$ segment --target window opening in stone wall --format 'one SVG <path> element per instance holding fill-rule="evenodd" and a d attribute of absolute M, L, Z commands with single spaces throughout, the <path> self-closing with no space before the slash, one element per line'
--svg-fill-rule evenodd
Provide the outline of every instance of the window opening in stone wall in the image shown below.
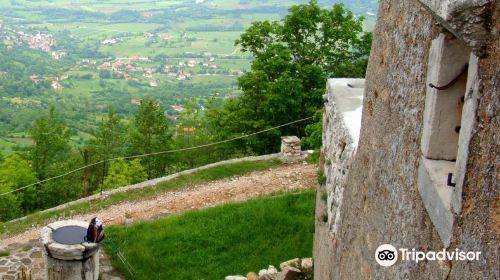
<path fill-rule="evenodd" d="M 459 40 L 450 34 L 442 34 L 432 43 L 438 46 L 432 46 L 437 50 L 433 53 L 432 49 L 430 55 L 435 57 L 430 59 L 429 68 L 428 85 L 425 108 L 424 119 L 424 129 L 422 139 L 422 152 L 424 157 L 428 159 L 455 161 L 457 156 L 459 134 L 460 132 L 465 91 L 466 91 L 468 62 L 470 57 L 470 50 Z"/>
<path fill-rule="evenodd" d="M 470 66 L 475 56 L 471 55 L 471 49 L 460 40 L 448 32 L 441 34 L 432 41 L 429 56 L 426 94 L 421 145 L 422 156 L 420 161 L 418 175 L 418 188 L 427 211 L 445 246 L 448 246 L 451 238 L 453 223 L 453 208 L 459 209 L 461 205 L 462 183 L 464 176 L 464 163 L 467 159 L 470 136 L 473 120 L 471 111 L 475 111 L 475 107 L 470 105 L 469 95 L 473 74 L 477 72 L 477 65 Z M 459 191 L 454 187 L 460 185 Z M 464 111 L 466 107 L 468 114 Z M 464 123 L 466 128 L 464 133 Z"/>

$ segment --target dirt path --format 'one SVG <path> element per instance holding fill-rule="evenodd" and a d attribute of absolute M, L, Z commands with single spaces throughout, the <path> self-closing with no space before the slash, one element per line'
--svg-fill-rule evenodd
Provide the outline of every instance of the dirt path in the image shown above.
<path fill-rule="evenodd" d="M 88 221 L 95 216 L 101 217 L 106 225 L 131 223 L 137 221 L 150 219 L 173 213 L 177 213 L 192 209 L 203 208 L 229 202 L 243 201 L 258 196 L 280 191 L 286 191 L 311 188 L 316 184 L 316 166 L 309 164 L 299 164 L 283 165 L 269 170 L 253 172 L 242 176 L 233 177 L 200 185 L 177 191 L 167 192 L 142 201 L 124 202 L 100 211 L 72 217 L 74 219 Z M 37 227 L 15 236 L 1 240 L 1 247 L 14 243 L 24 243 L 37 238 L 41 228 Z"/>

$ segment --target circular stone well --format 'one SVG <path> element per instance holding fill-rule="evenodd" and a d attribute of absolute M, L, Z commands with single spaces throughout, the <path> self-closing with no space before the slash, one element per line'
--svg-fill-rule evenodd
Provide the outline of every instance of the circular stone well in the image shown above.
<path fill-rule="evenodd" d="M 53 280 L 54 279 L 77 280 L 97 280 L 99 276 L 99 244 L 86 242 L 84 239 L 88 225 L 87 221 L 67 220 L 52 223 L 48 225 L 41 230 L 41 239 L 44 249 L 46 264 L 46 275 L 45 279 Z"/>

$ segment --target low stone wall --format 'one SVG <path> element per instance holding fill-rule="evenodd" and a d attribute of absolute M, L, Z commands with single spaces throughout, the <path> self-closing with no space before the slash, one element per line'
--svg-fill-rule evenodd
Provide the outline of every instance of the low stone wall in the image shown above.
<path fill-rule="evenodd" d="M 313 258 L 296 258 L 284 262 L 279 265 L 279 270 L 270 264 L 267 269 L 262 269 L 257 273 L 253 272 L 249 272 L 246 276 L 238 275 L 234 275 L 226 276 L 225 280 L 313 280 Z"/>
<path fill-rule="evenodd" d="M 342 205 L 342 197 L 345 184 L 345 178 L 348 172 L 350 163 L 358 145 L 359 133 L 361 122 L 361 115 L 364 85 L 364 79 L 330 79 L 328 82 L 328 101 L 325 105 L 324 122 L 324 128 L 322 153 L 324 156 L 324 174 L 326 174 L 326 182 L 327 204 L 328 223 L 330 231 L 335 235 L 340 221 L 340 213 Z"/>
<path fill-rule="evenodd" d="M 52 208 L 41 211 L 38 213 L 44 213 L 64 209 L 70 206 L 81 203 L 96 200 L 111 195 L 118 193 L 125 192 L 132 190 L 145 188 L 149 187 L 153 187 L 160 183 L 169 181 L 183 175 L 188 175 L 200 171 L 223 165 L 245 162 L 260 161 L 279 159 L 283 158 L 281 153 L 276 153 L 267 155 L 246 157 L 222 161 L 187 170 L 166 176 L 154 179 L 131 185 L 126 186 L 111 190 L 103 192 L 103 195 L 99 194 L 96 194 L 60 205 Z M 22 217 L 8 222 L 13 222 L 25 219 L 27 217 Z M 309 153 L 304 151 L 303 156 L 305 156 Z"/>

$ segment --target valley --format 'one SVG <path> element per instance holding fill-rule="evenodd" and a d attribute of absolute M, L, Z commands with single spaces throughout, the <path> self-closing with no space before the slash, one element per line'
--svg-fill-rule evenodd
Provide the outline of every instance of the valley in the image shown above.
<path fill-rule="evenodd" d="M 202 110 L 211 106 L 220 106 L 225 100 L 240 95 L 236 79 L 250 69 L 252 58 L 248 53 L 243 53 L 234 42 L 254 20 L 277 20 L 284 16 L 291 5 L 303 3 L 308 1 L 272 0 L 250 1 L 195 0 L 163 1 L 129 1 L 119 0 L 97 1 L 42 1 L 0 0 L 0 152 L 5 154 L 28 149 L 32 142 L 27 134 L 32 122 L 53 104 L 71 131 L 71 145 L 80 146 L 93 135 L 97 124 L 112 108 L 127 120 L 136 111 L 141 99 L 148 97 L 155 99 L 165 108 L 165 113 L 175 124 L 178 114 L 190 106 L 195 110 Z M 367 0 L 343 1 L 356 15 L 366 17 L 365 29 L 371 30 L 374 26 L 377 1 Z M 317 1 L 322 6 L 330 6 L 338 1 Z"/>

